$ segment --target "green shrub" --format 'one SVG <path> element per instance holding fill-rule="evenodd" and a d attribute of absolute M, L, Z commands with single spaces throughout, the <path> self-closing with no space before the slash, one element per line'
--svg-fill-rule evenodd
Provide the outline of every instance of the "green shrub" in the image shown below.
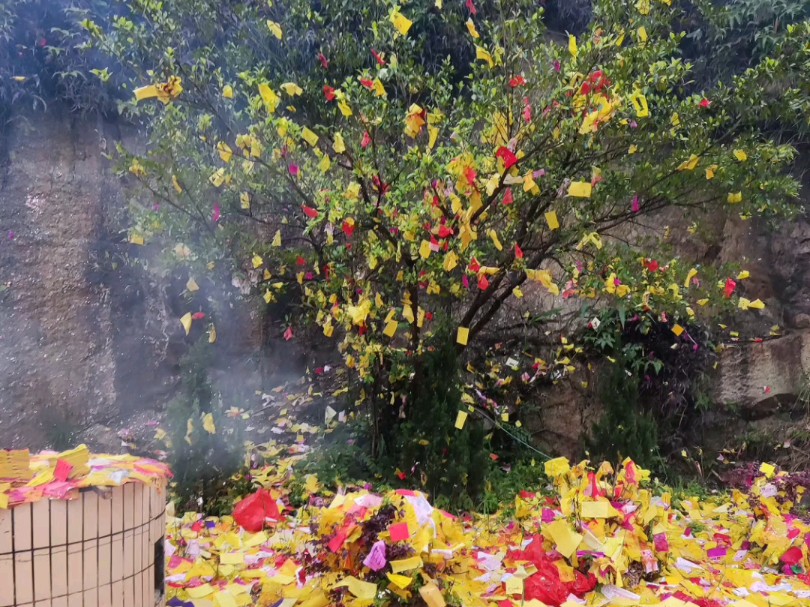
<path fill-rule="evenodd" d="M 167 430 L 171 445 L 169 463 L 174 474 L 173 493 L 178 511 L 192 510 L 214 515 L 230 512 L 234 499 L 249 488 L 249 481 L 238 482 L 237 474 L 244 469 L 244 453 L 241 426 L 237 420 L 228 417 L 208 378 L 210 353 L 206 339 L 197 342 L 181 361 L 182 391 L 167 407 Z"/>
<path fill-rule="evenodd" d="M 673 333 L 671 320 L 665 322 L 648 314 L 635 314 L 628 319 L 623 309 L 606 309 L 599 316 L 599 324 L 593 323 L 585 332 L 583 340 L 591 354 L 616 361 L 610 365 L 621 378 L 609 377 L 606 381 L 608 388 L 618 381 L 621 385 L 622 402 L 615 402 L 618 397 L 601 389 L 598 395 L 610 412 L 611 407 L 628 409 L 627 413 L 651 419 L 657 427 L 657 446 L 663 457 L 680 452 L 688 442 L 690 430 L 699 422 L 702 412 L 711 402 L 706 388 L 710 369 L 716 359 L 710 333 L 697 322 L 683 322 L 684 333 L 679 337 Z M 617 410 L 613 415 L 619 421 L 609 432 L 617 435 L 638 430 L 637 426 L 620 423 L 625 413 Z M 635 439 L 631 436 L 625 438 L 615 437 L 611 439 L 621 444 L 632 444 Z"/>
<path fill-rule="evenodd" d="M 459 411 L 469 412 L 460 399 L 458 353 L 447 331 L 437 333 L 436 346 L 424 354 L 416 369 L 409 400 L 404 409 L 405 418 L 395 427 L 393 459 L 405 475 L 428 492 L 438 505 L 445 502 L 457 507 L 468 502 L 471 507 L 483 491 L 488 459 L 484 445 L 484 427 L 470 414 L 461 430 L 454 427 Z"/>
<path fill-rule="evenodd" d="M 523 458 L 510 465 L 503 465 L 498 462 L 492 463 L 488 471 L 486 479 L 486 491 L 477 510 L 489 515 L 501 509 L 505 516 L 509 516 L 514 510 L 515 497 L 524 491 L 531 492 L 542 492 L 548 484 L 548 480 L 544 473 L 543 464 L 532 459 Z"/>
<path fill-rule="evenodd" d="M 638 384 L 627 375 L 624 365 L 618 363 L 609 368 L 602 376 L 599 388 L 599 397 L 605 408 L 605 413 L 601 420 L 594 425 L 592 436 L 588 441 L 591 458 L 597 461 L 604 460 L 617 462 L 628 456 L 645 468 L 660 469 L 661 461 L 659 453 L 657 425 L 651 414 L 645 411 L 640 401 Z"/>
<path fill-rule="evenodd" d="M 109 115 L 115 115 L 116 95 L 113 85 L 121 74 L 112 74 L 108 68 L 110 62 L 79 39 L 86 35 L 84 22 L 89 15 L 111 15 L 114 11 L 111 0 L 0 0 L 0 112 L 6 112 L 12 107 L 28 107 L 45 112 L 53 102 L 62 104 L 76 112 L 99 112 Z"/>
<path fill-rule="evenodd" d="M 363 485 L 375 481 L 380 481 L 384 484 L 390 478 L 394 478 L 391 470 L 381 465 L 370 456 L 366 445 L 369 439 L 369 431 L 364 419 L 340 425 L 324 439 L 323 443 L 302 462 L 295 467 L 295 478 L 291 486 L 291 502 L 295 507 L 306 503 L 310 496 L 305 486 L 307 475 L 316 475 L 320 485 L 327 491 L 334 491 L 350 485 Z M 383 486 L 375 482 L 375 491 L 381 491 Z"/>

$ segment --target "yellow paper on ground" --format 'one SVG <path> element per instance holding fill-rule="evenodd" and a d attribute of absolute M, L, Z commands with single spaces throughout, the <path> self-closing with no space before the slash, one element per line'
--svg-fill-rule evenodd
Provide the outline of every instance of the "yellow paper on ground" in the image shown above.
<path fill-rule="evenodd" d="M 233 552 L 231 553 L 222 553 L 220 556 L 220 564 L 227 565 L 231 565 L 244 564 L 244 554 L 237 552 Z"/>
<path fill-rule="evenodd" d="M 624 544 L 624 534 L 609 539 L 604 542 L 604 553 L 612 560 L 616 561 L 621 554 L 621 551 Z"/>
<path fill-rule="evenodd" d="M 746 587 L 753 583 L 753 570 L 737 569 L 733 568 L 729 568 L 725 571 L 724 575 L 731 583 L 738 587 Z"/>
<path fill-rule="evenodd" d="M 349 576 L 336 586 L 346 586 L 352 595 L 360 599 L 372 600 L 376 597 L 377 587 L 375 584 L 363 581 L 358 579 L 353 576 Z"/>
<path fill-rule="evenodd" d="M 82 444 L 70 450 L 64 451 L 56 455 L 50 460 L 54 467 L 58 460 L 63 460 L 70 464 L 72 468 L 69 474 L 69 478 L 73 479 L 90 473 L 89 460 L 90 462 L 90 452 L 86 445 Z"/>
<path fill-rule="evenodd" d="M 238 605 L 233 594 L 226 590 L 218 592 L 215 596 L 215 603 L 220 607 L 238 607 Z"/>
<path fill-rule="evenodd" d="M 240 578 L 248 579 L 258 579 L 267 580 L 266 573 L 260 569 L 243 569 L 239 574 Z"/>
<path fill-rule="evenodd" d="M 589 547 L 592 550 L 600 552 L 604 552 L 605 547 L 604 545 L 597 536 L 587 529 L 584 529 L 583 532 L 585 545 Z"/>
<path fill-rule="evenodd" d="M 391 568 L 393 573 L 398 573 L 422 567 L 424 564 L 422 560 L 419 556 L 415 556 L 405 559 L 390 561 Z"/>
<path fill-rule="evenodd" d="M 790 606 L 798 604 L 795 598 L 788 594 L 783 592 L 773 592 L 768 594 L 768 602 L 769 606 L 784 607 Z"/>
<path fill-rule="evenodd" d="M 429 607 L 445 607 L 446 603 L 440 590 L 434 583 L 430 582 L 419 589 L 419 592 L 422 598 Z"/>
<path fill-rule="evenodd" d="M 609 502 L 595 501 L 581 503 L 581 518 L 609 518 L 611 515 L 611 506 Z"/>
<path fill-rule="evenodd" d="M 565 557 L 570 558 L 575 552 L 583 539 L 583 536 L 574 531 L 566 519 L 558 519 L 546 526 L 551 539 L 555 542 L 557 551 Z"/>
<path fill-rule="evenodd" d="M 196 587 L 191 587 L 186 589 L 186 593 L 188 594 L 189 598 L 196 599 L 203 598 L 208 596 L 212 594 L 214 590 L 211 585 L 206 583 Z"/>
<path fill-rule="evenodd" d="M 668 597 L 667 599 L 659 604 L 658 607 L 692 607 L 696 605 L 693 603 L 684 601 L 675 597 Z"/>
<path fill-rule="evenodd" d="M 284 586 L 288 585 L 295 581 L 296 578 L 294 576 L 281 573 L 279 573 L 274 576 L 268 579 L 268 581 Z"/>
<path fill-rule="evenodd" d="M 30 480 L 33 476 L 33 472 L 30 468 L 30 454 L 28 450 L 16 450 L 0 451 L 0 479 L 4 479 L 18 481 Z"/>
<path fill-rule="evenodd" d="M 406 576 L 389 573 L 386 573 L 387 576 L 391 583 L 401 589 L 407 588 L 412 582 L 412 578 Z"/>
<path fill-rule="evenodd" d="M 505 584 L 506 592 L 508 595 L 519 594 L 523 595 L 524 587 L 523 579 L 513 576 L 507 580 Z"/>
<path fill-rule="evenodd" d="M 322 590 L 317 590 L 297 605 L 300 607 L 325 607 L 330 604 L 329 598 L 327 596 Z"/>

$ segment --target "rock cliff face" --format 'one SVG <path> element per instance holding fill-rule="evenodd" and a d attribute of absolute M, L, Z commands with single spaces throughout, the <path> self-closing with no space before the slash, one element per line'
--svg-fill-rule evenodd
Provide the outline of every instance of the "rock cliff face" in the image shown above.
<path fill-rule="evenodd" d="M 805 214 L 775 229 L 737 218 L 715 219 L 715 236 L 708 245 L 691 240 L 676 244 L 697 260 L 737 263 L 751 272 L 751 279 L 745 282 L 746 296 L 752 299 L 760 298 L 768 305 L 764 311 L 743 313 L 734 319 L 734 324 L 747 338 L 734 342 L 729 328 L 718 336 L 724 345 L 711 378 L 712 406 L 700 415 L 698 422 L 689 434 L 696 445 L 702 445 L 707 458 L 713 459 L 725 448 L 753 457 L 777 459 L 787 466 L 810 466 L 810 294 L 810 217 L 807 212 L 810 195 L 805 191 Z M 538 409 L 537 417 L 526 425 L 544 449 L 556 449 L 570 457 L 581 457 L 585 437 L 601 414 L 598 400 L 594 394 L 599 374 L 588 373 L 587 389 L 583 389 L 579 379 L 559 383 L 546 394 Z M 769 332 L 773 325 L 780 325 L 781 335 L 773 338 Z M 671 216 L 665 223 L 678 226 L 678 219 Z M 810 180 L 804 186 L 810 191 Z"/>
<path fill-rule="evenodd" d="M 750 286 L 753 297 L 763 298 L 770 310 L 766 318 L 783 328 L 783 336 L 769 339 L 766 323 L 762 323 L 760 335 L 767 336 L 762 342 L 731 344 L 721 354 L 713 384 L 715 408 L 706 415 L 702 440 L 714 448 L 725 446 L 743 447 L 748 456 L 777 459 L 787 466 L 805 467 L 810 464 L 810 297 L 810 182 L 804 178 L 804 215 L 773 230 L 742 225 L 738 222 L 727 226 L 724 235 L 724 256 L 728 259 L 743 255 L 749 258 L 752 277 L 757 276 L 756 282 Z"/>
<path fill-rule="evenodd" d="M 190 309 L 220 312 L 216 322 L 218 339 L 209 376 L 224 403 L 245 406 L 260 391 L 301 376 L 307 360 L 304 352 L 277 347 L 275 335 L 267 337 L 270 320 L 230 294 L 226 286 L 220 290 L 202 289 L 190 303 L 182 294 L 188 277 L 182 270 L 162 267 L 151 248 L 132 245 L 127 240 L 128 214 L 127 184 L 115 175 L 104 154 L 120 140 L 130 147 L 138 144 L 131 129 L 100 119 L 85 119 L 53 106 L 45 113 L 12 115 L 0 131 L 0 448 L 29 447 L 33 449 L 85 441 L 96 449 L 119 450 L 124 446 L 116 431 L 129 428 L 150 432 L 146 422 L 158 419 L 169 401 L 178 394 L 180 361 L 202 329 L 195 328 L 187 338 L 178 319 Z"/>
<path fill-rule="evenodd" d="M 71 440 L 73 434 L 82 434 L 97 441 L 114 442 L 103 428 L 166 397 L 172 387 L 171 371 L 161 364 L 166 358 L 166 342 L 155 337 L 167 332 L 162 292 L 144 276 L 117 261 L 129 246 L 115 226 L 125 208 L 117 180 L 111 174 L 102 155 L 107 142 L 122 135 L 115 126 L 100 120 L 84 120 L 57 109 L 39 115 L 12 115 L 0 135 L 2 158 L 0 193 L 0 320 L 0 446 L 38 446 Z"/>

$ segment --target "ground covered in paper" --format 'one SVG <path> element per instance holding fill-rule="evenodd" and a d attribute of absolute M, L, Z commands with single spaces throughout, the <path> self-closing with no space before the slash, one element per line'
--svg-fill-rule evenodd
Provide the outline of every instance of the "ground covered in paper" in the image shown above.
<path fill-rule="evenodd" d="M 810 523 L 795 512 L 802 492 L 787 475 L 764 463 L 745 490 L 703 498 L 676 497 L 664 488 L 649 482 L 649 474 L 628 460 L 616 471 L 608 463 L 595 468 L 584 463 L 572 466 L 562 457 L 544 464 L 549 487 L 541 493 L 523 492 L 497 514 L 456 516 L 433 507 L 423 493 L 401 489 L 379 495 L 366 488 L 334 494 L 324 490 L 314 476 L 295 480 L 295 458 L 280 459 L 255 475 L 264 488 L 237 505 L 234 516 L 207 519 L 192 513 L 169 518 L 167 583 L 171 606 L 193 607 L 258 605 L 292 607 L 415 605 L 499 606 L 658 605 L 669 607 L 752 607 L 810 605 Z M 290 507 L 292 482 L 303 483 L 309 502 L 297 509 Z"/>

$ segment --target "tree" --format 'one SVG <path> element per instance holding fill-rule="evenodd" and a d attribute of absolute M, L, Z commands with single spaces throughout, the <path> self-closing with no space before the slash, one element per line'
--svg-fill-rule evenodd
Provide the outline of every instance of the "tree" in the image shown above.
<path fill-rule="evenodd" d="M 412 414 L 428 352 L 451 345 L 467 364 L 465 375 L 445 380 L 462 386 L 461 402 L 499 419 L 513 419 L 521 398 L 493 398 L 503 386 L 535 386 L 575 371 L 579 346 L 559 334 L 560 323 L 550 311 L 616 306 L 662 318 L 687 348 L 683 325 L 725 307 L 761 310 L 762 302 L 748 300 L 731 275 L 718 281 L 685 259 L 660 260 L 661 246 L 640 249 L 639 222 L 676 208 L 701 223 L 705 213 L 730 212 L 769 218 L 792 213 L 799 186 L 788 173 L 795 151 L 766 137 L 757 126 L 762 115 L 807 111 L 807 23 L 791 27 L 770 58 L 703 93 L 690 92 L 691 66 L 679 56 L 684 33 L 671 30 L 681 16 L 669 1 L 597 2 L 589 30 L 561 45 L 545 36 L 542 14 L 533 1 L 466 3 L 463 8 L 419 0 L 399 6 L 385 0 L 345 6 L 342 2 L 237 3 L 137 0 L 127 17 L 86 25 L 95 45 L 120 61 L 122 71 L 138 75 L 134 99 L 124 107 L 148 132 L 150 144 L 144 155 L 121 149 L 125 165 L 149 192 L 131 234 L 134 242 L 159 239 L 183 251 L 177 261 L 204 270 L 212 264 L 233 263 L 234 285 L 271 303 L 285 290 L 298 296 L 298 308 L 278 329 L 291 340 L 311 326 L 336 343 L 365 412 L 370 416 L 378 455 Z"/>
<path fill-rule="evenodd" d="M 243 440 L 238 410 L 225 411 L 208 378 L 211 354 L 204 341 L 198 340 L 180 362 L 181 378 L 181 392 L 167 407 L 167 433 L 159 430 L 160 438 L 170 449 L 169 463 L 173 472 L 173 493 L 175 502 L 181 511 L 200 511 L 215 515 L 230 512 L 233 504 L 233 494 L 251 483 L 243 479 L 241 483 L 234 477 L 244 469 Z"/>
<path fill-rule="evenodd" d="M 691 9 L 688 13 L 688 19 L 693 23 L 689 38 L 695 46 L 693 54 L 700 63 L 699 69 L 704 72 L 704 78 L 715 78 L 741 71 L 775 52 L 782 38 L 787 32 L 790 26 L 805 21 L 810 15 L 810 2 L 806 0 L 693 0 Z"/>
<path fill-rule="evenodd" d="M 110 59 L 92 51 L 78 40 L 85 32 L 80 23 L 88 14 L 107 16 L 111 2 L 107 0 L 0 0 L 0 113 L 5 114 L 14 106 L 31 107 L 35 110 L 45 110 L 53 102 L 64 102 L 71 110 L 84 112 L 93 111 L 108 113 L 115 111 L 115 102 L 111 95 L 112 83 L 107 84 L 112 75 L 106 67 Z"/>

